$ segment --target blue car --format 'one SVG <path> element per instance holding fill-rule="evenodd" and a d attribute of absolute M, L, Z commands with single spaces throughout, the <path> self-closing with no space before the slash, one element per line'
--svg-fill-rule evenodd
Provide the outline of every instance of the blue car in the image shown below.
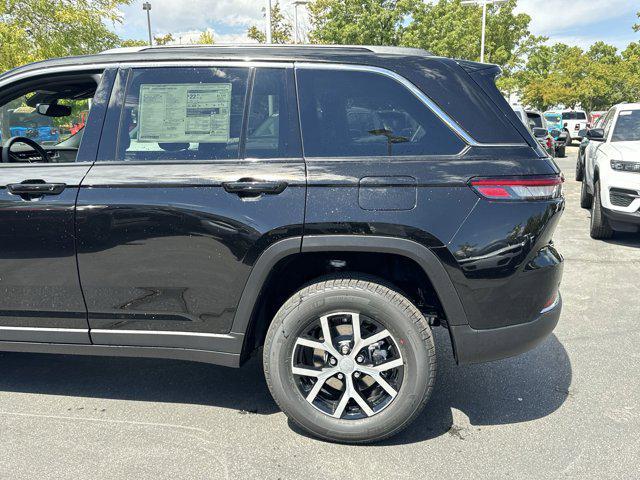
<path fill-rule="evenodd" d="M 19 136 L 30 138 L 42 145 L 52 145 L 57 144 L 60 140 L 60 133 L 58 128 L 54 125 L 51 117 L 40 115 L 31 107 L 20 107 L 9 111 L 9 129 L 11 137 Z M 3 141 L 1 133 L 0 134 L 0 143 Z"/>

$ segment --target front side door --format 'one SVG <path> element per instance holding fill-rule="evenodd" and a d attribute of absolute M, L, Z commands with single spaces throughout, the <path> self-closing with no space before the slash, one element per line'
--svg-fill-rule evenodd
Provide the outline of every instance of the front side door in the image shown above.
<path fill-rule="evenodd" d="M 50 161 L 45 164 L 40 153 L 27 145 L 18 143 L 13 145 L 9 162 L 0 164 L 0 295 L 0 341 L 18 341 L 62 343 L 89 343 L 86 311 L 78 278 L 75 247 L 74 206 L 80 183 L 95 159 L 96 135 L 99 135 L 106 101 L 116 71 L 102 72 L 78 72 L 63 76 L 29 79 L 24 81 L 24 86 L 11 84 L 1 87 L 18 93 L 1 99 L 2 132 L 14 131 L 16 125 L 27 116 L 36 124 L 48 123 L 49 136 L 43 139 L 36 132 L 30 139 L 44 147 Z M 58 138 L 61 129 L 66 138 L 65 122 L 70 122 L 79 111 L 88 109 L 90 96 L 96 89 L 86 127 L 80 133 L 54 145 L 48 144 L 52 135 Z M 53 118 L 40 115 L 34 110 L 35 97 L 53 103 L 66 103 L 73 107 L 67 116 Z M 8 137 L 3 135 L 5 148 Z M 17 111 L 23 118 L 16 118 Z"/>
<path fill-rule="evenodd" d="M 275 241 L 302 233 L 305 191 L 305 173 L 296 118 L 292 69 L 285 65 L 256 68 L 231 64 L 189 67 L 135 68 L 122 70 L 112 95 L 96 164 L 83 181 L 78 198 L 79 273 L 89 313 L 92 342 L 98 344 L 156 346 L 219 350 L 221 341 L 227 341 L 238 303 L 251 268 L 261 252 Z"/>

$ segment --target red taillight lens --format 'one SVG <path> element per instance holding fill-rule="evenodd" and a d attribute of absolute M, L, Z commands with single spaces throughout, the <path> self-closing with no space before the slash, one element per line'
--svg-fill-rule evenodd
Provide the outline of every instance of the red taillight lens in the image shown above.
<path fill-rule="evenodd" d="M 470 182 L 471 187 L 479 194 L 485 198 L 493 200 L 546 200 L 555 198 L 559 198 L 562 194 L 562 184 L 565 178 L 559 176 L 554 176 L 519 178 L 491 178 L 475 179 Z"/>

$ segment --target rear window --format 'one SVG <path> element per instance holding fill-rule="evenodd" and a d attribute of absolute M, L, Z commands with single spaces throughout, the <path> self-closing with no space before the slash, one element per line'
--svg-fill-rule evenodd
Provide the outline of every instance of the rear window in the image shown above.
<path fill-rule="evenodd" d="M 586 120 L 586 113 L 582 112 L 563 112 L 562 115 L 562 119 L 565 120 Z"/>
<path fill-rule="evenodd" d="M 305 155 L 311 157 L 401 156 L 406 155 L 455 155 L 463 149 L 465 144 L 430 110 L 408 89 L 394 80 L 378 73 L 357 71 L 300 69 L 297 74 L 300 103 L 300 112 Z"/>

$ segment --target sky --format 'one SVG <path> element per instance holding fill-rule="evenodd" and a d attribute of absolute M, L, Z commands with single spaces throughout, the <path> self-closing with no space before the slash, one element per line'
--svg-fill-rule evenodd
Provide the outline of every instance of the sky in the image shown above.
<path fill-rule="evenodd" d="M 586 48 L 596 41 L 601 40 L 622 49 L 632 41 L 640 41 L 640 33 L 633 32 L 632 25 L 638 21 L 635 13 L 640 10 L 640 0 L 519 0 L 518 11 L 529 14 L 532 19 L 530 26 L 532 34 L 549 36 L 549 43 L 561 42 Z M 217 43 L 247 42 L 246 31 L 249 26 L 254 25 L 264 28 L 263 8 L 267 0 L 148 0 L 152 3 L 151 18 L 153 35 L 172 33 L 176 39 L 187 42 L 204 30 L 213 31 Z M 122 38 L 147 39 L 146 15 L 142 8 L 143 0 L 135 0 L 132 4 L 121 8 L 123 23 L 113 27 Z M 279 0 L 286 14 L 293 18 L 292 0 Z M 304 22 L 304 7 L 300 7 L 300 19 Z"/>

